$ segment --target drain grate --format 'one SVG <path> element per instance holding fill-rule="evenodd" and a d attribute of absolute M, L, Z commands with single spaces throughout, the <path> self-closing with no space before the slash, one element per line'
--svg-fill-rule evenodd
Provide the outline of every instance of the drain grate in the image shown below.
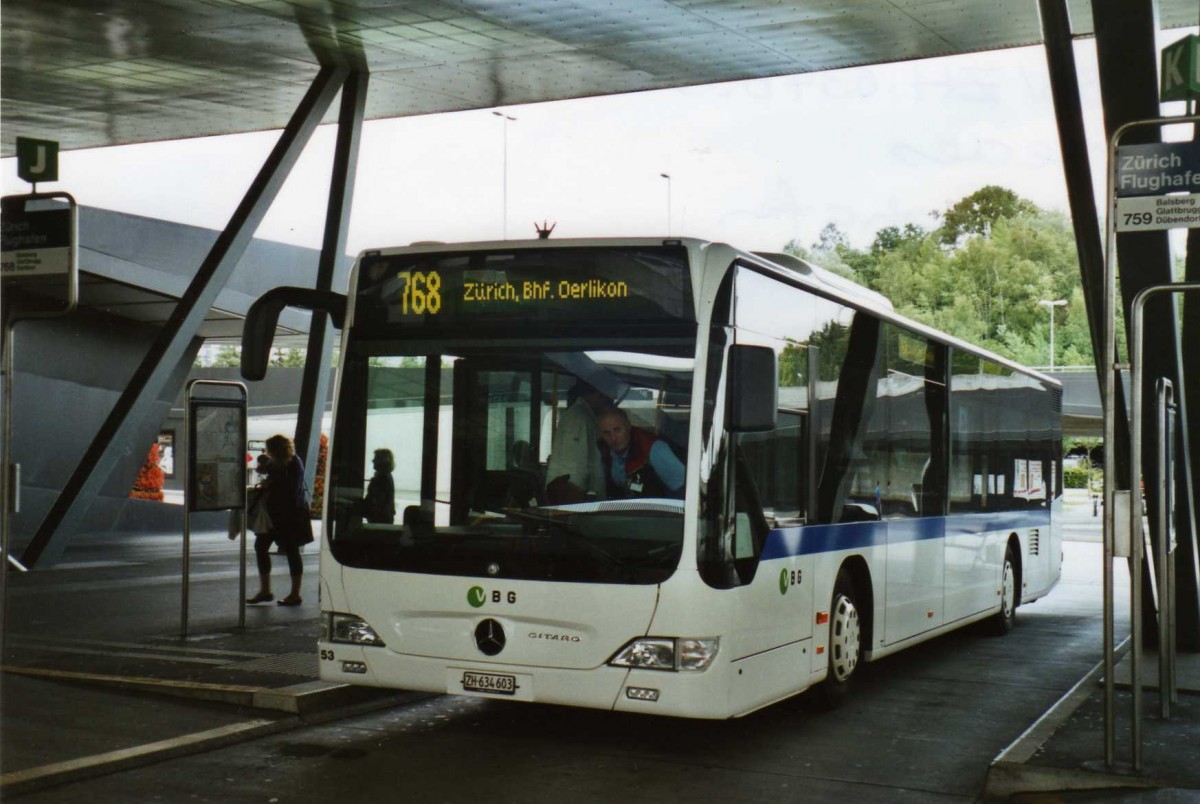
<path fill-rule="evenodd" d="M 227 664 L 223 669 L 277 673 L 291 675 L 315 677 L 319 675 L 318 655 L 314 652 L 302 652 L 300 653 L 287 653 L 243 662 Z"/>

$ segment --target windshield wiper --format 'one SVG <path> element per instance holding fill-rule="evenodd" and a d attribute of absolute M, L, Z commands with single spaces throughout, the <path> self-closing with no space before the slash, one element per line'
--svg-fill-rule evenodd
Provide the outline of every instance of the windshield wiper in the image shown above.
<path fill-rule="evenodd" d="M 534 513 L 527 510 L 513 509 L 508 509 L 502 512 L 511 517 L 541 524 L 553 526 L 553 532 L 563 535 L 569 541 L 583 546 L 598 556 L 609 562 L 631 580 L 636 580 L 638 570 L 623 559 L 570 528 L 567 521 L 569 514 Z"/>

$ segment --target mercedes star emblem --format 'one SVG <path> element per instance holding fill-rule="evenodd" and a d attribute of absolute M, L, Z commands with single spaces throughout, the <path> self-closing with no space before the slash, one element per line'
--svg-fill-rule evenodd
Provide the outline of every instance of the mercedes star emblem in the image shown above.
<path fill-rule="evenodd" d="M 503 628 L 499 622 L 489 618 L 480 622 L 475 630 L 475 639 L 477 646 L 482 653 L 489 656 L 494 656 L 502 651 L 506 643 L 506 637 Z"/>

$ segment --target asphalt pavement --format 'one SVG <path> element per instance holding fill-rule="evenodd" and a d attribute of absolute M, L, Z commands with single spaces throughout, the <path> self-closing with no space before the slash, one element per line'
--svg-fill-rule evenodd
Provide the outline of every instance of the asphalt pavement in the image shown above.
<path fill-rule="evenodd" d="M 306 548 L 302 606 L 291 608 L 272 603 L 246 606 L 242 626 L 240 551 L 222 532 L 192 533 L 186 626 L 183 615 L 182 535 L 87 534 L 72 541 L 62 562 L 50 569 L 8 574 L 0 697 L 0 794 L 4 797 L 215 747 L 374 707 L 393 706 L 425 696 L 319 682 L 315 646 L 319 634 L 316 544 Z M 274 556 L 276 588 L 288 588 L 285 557 Z M 252 567 L 246 582 L 251 595 L 258 587 Z"/>
<path fill-rule="evenodd" d="M 19 795 L 380 708 L 409 706 L 429 695 L 348 687 L 317 681 L 316 639 L 319 632 L 316 544 L 306 549 L 302 607 L 286 608 L 268 604 L 246 607 L 244 627 L 239 625 L 240 576 L 238 547 L 221 533 L 192 534 L 187 631 L 182 634 L 181 535 L 93 534 L 74 540 L 62 563 L 52 568 L 8 576 L 0 699 L 0 796 L 8 799 Z M 1146 682 L 1142 769 L 1128 768 L 1131 751 L 1128 683 L 1118 671 L 1118 763 L 1111 768 L 1103 765 L 1103 699 L 1097 667 L 990 764 L 986 798 L 1039 801 L 1049 792 L 1062 801 L 1200 801 L 1200 655 L 1180 654 L 1180 694 L 1168 720 L 1159 716 L 1154 655 L 1149 654 L 1143 672 Z M 1089 500 L 1075 495 L 1067 509 L 1069 555 L 1096 556 L 1099 525 Z M 1069 566 L 1055 594 L 1097 620 L 1095 569 Z M 275 558 L 276 587 L 286 589 L 286 565 L 281 556 Z M 251 567 L 249 593 L 257 590 Z"/>

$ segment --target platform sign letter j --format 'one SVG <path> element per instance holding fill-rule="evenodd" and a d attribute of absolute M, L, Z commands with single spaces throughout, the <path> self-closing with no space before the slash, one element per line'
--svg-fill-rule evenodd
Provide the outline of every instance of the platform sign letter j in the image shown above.
<path fill-rule="evenodd" d="M 58 156 L 59 144 L 55 141 L 18 137 L 16 144 L 18 163 L 18 177 L 30 183 L 58 181 Z"/>

